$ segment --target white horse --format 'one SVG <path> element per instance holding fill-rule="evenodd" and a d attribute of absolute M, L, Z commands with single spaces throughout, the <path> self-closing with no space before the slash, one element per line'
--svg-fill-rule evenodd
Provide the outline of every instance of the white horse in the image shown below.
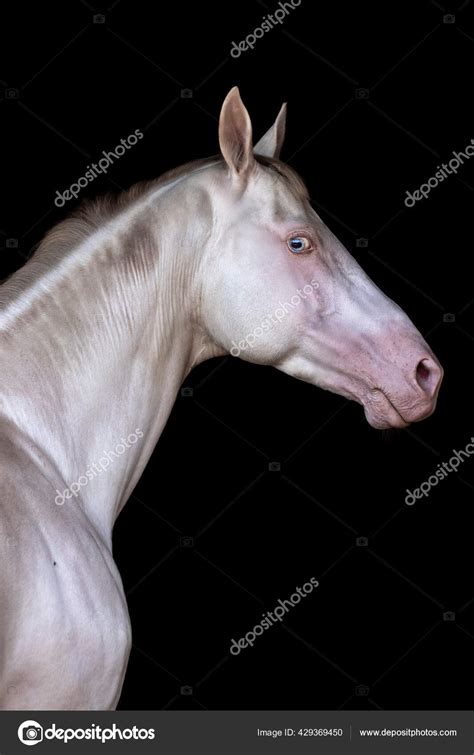
<path fill-rule="evenodd" d="M 219 126 L 220 156 L 186 165 L 145 186 L 135 187 L 116 201 L 100 200 L 54 228 L 28 263 L 0 287 L 0 708 L 7 709 L 114 709 L 119 698 L 130 652 L 131 630 L 125 595 L 111 552 L 113 523 L 136 485 L 164 427 L 183 379 L 196 364 L 230 351 L 253 363 L 273 365 L 286 373 L 359 402 L 373 428 L 404 427 L 433 413 L 443 372 L 437 360 L 407 316 L 375 286 L 311 208 L 303 182 L 278 157 L 284 135 L 284 106 L 274 124 L 253 149 L 251 121 L 235 87 L 223 102 Z"/>

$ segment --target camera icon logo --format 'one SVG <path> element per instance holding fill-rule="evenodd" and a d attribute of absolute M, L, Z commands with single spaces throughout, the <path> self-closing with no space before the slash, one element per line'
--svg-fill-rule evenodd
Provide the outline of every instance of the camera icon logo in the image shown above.
<path fill-rule="evenodd" d="M 18 739 L 24 744 L 28 746 L 36 745 L 43 740 L 43 727 L 37 722 L 33 720 L 28 720 L 21 724 L 18 729 Z"/>

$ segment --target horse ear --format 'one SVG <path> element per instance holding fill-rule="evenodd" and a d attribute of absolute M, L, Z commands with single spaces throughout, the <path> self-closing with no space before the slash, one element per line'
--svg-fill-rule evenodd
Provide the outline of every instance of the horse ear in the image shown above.
<path fill-rule="evenodd" d="M 241 99 L 238 87 L 233 87 L 224 100 L 219 118 L 219 143 L 223 157 L 234 175 L 240 178 L 248 177 L 255 164 L 252 146 L 252 128 L 249 115 Z"/>
<path fill-rule="evenodd" d="M 257 143 L 254 148 L 254 153 L 264 156 L 278 158 L 281 150 L 285 135 L 286 115 L 286 103 L 284 103 L 281 108 L 273 125 L 272 126 Z"/>

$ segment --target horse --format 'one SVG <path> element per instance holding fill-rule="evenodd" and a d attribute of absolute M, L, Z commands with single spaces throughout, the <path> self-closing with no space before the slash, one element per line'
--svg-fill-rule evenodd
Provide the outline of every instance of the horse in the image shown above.
<path fill-rule="evenodd" d="M 232 353 L 253 364 L 272 365 L 289 375 L 358 402 L 373 428 L 404 428 L 434 412 L 442 376 L 440 363 L 406 314 L 375 285 L 312 208 L 306 187 L 299 175 L 279 158 L 285 132 L 286 104 L 264 136 L 253 146 L 251 120 L 235 86 L 223 100 L 218 127 L 219 155 L 186 164 L 114 198 L 106 197 L 85 204 L 47 233 L 33 257 L 0 286 L 0 709 L 32 710 L 115 710 L 120 695 L 131 647 L 130 619 L 121 579 L 112 556 L 112 532 L 115 521 L 138 481 L 162 432 L 184 378 L 199 362 Z"/>

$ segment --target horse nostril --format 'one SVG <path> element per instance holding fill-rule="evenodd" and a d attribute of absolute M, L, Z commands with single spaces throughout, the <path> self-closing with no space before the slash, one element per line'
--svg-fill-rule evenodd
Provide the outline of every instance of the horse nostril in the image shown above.
<path fill-rule="evenodd" d="M 418 363 L 416 371 L 416 381 L 420 388 L 431 398 L 437 393 L 442 379 L 442 369 L 435 361 L 430 358 L 424 358 Z"/>

